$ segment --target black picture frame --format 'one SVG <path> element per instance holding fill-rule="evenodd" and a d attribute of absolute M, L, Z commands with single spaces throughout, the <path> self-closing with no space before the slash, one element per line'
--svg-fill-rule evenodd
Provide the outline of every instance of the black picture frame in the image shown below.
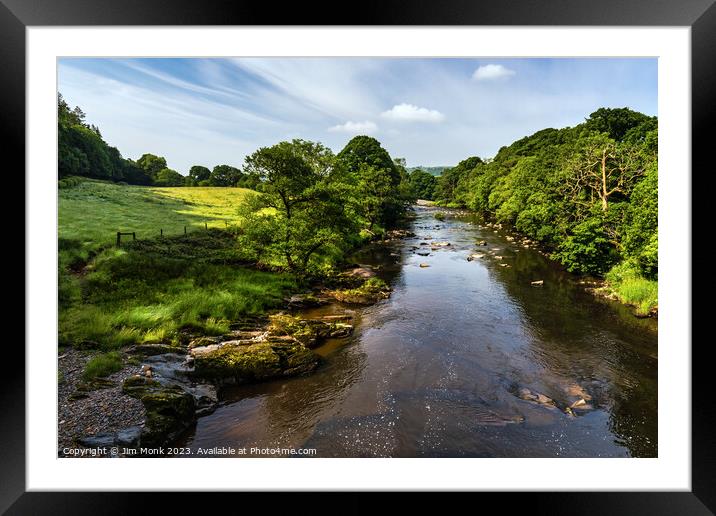
<path fill-rule="evenodd" d="M 352 9 L 339 9 L 337 3 L 251 2 L 240 0 L 172 0 L 0 0 L 0 63 L 2 67 L 0 125 L 4 150 L 18 161 L 14 170 L 25 170 L 25 29 L 29 26 L 150 25 L 416 25 L 683 26 L 691 27 L 692 119 L 692 181 L 699 173 L 699 191 L 704 192 L 701 180 L 711 172 L 710 146 L 706 139 L 715 114 L 716 65 L 716 0 L 602 0 L 595 2 L 572 0 L 534 0 L 486 1 L 462 0 L 362 1 Z M 691 492 L 551 493 L 492 493 L 480 495 L 503 504 L 508 499 L 511 510 L 524 503 L 532 513 L 569 514 L 712 514 L 716 509 L 716 456 L 713 433 L 716 412 L 708 383 L 711 363 L 707 358 L 711 338 L 692 345 L 692 488 Z M 25 356 L 22 347 L 8 344 L 3 351 L 5 362 L 13 365 L 4 369 L 0 400 L 3 417 L 0 432 L 0 511 L 9 514 L 143 514 L 149 510 L 142 493 L 27 493 L 25 487 Z M 225 493 L 163 494 L 157 494 L 165 511 L 177 503 L 182 513 L 209 508 L 206 496 L 220 496 L 211 506 L 233 507 Z M 271 495 L 271 508 L 278 509 L 282 503 L 295 508 L 307 503 L 296 493 L 287 499 Z M 369 510 L 372 504 L 362 495 L 353 493 L 353 502 L 340 504 L 348 511 Z M 242 494 L 242 506 L 246 509 L 255 502 L 266 504 L 266 494 Z M 692 270 L 699 270 L 707 255 L 693 256 L 685 253 L 686 259 L 692 259 Z M 311 512 L 335 509 L 325 497 L 320 507 L 311 502 Z M 696 322 L 702 309 L 693 303 Z M 422 503 L 422 495 L 413 495 L 412 500 Z"/>

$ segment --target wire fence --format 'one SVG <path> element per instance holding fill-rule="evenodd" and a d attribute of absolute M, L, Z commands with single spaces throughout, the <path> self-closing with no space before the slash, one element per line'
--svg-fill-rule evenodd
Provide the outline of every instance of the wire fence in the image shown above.
<path fill-rule="evenodd" d="M 137 241 L 137 231 L 116 231 L 116 246 L 121 247 L 123 239 L 122 237 L 131 237 L 131 241 Z M 192 232 L 200 231 L 201 229 L 195 226 L 191 227 L 184 224 L 183 228 L 183 235 L 187 235 Z M 171 236 L 180 236 L 182 233 L 169 235 L 164 229 L 160 227 L 158 237 Z M 225 230 L 229 231 L 236 228 L 227 221 L 224 221 L 225 226 Z M 210 229 L 207 221 L 205 221 L 203 230 L 207 231 Z M 213 226 L 211 229 L 221 229 L 221 228 Z"/>

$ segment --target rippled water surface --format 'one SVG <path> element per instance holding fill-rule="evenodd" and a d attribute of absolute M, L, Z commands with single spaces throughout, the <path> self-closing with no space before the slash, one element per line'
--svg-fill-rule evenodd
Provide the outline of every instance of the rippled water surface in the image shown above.
<path fill-rule="evenodd" d="M 315 448 L 317 457 L 546 457 L 657 456 L 657 321 L 636 319 L 626 307 L 594 298 L 568 274 L 535 251 L 509 241 L 504 233 L 485 228 L 471 215 L 450 215 L 442 222 L 434 218 L 435 209 L 419 208 L 412 228 L 416 237 L 372 247 L 356 256 L 356 262 L 380 266 L 380 273 L 395 289 L 390 298 L 373 306 L 355 309 L 356 332 L 349 340 L 330 342 L 317 350 L 326 359 L 322 367 L 311 376 L 233 388 L 224 392 L 222 404 L 213 414 L 200 419 L 184 444 L 194 449 L 227 446 L 238 448 L 265 447 Z M 556 408 L 524 399 L 524 390 L 553 399 Z M 421 257 L 415 251 L 431 250 L 420 242 L 448 241 L 452 244 Z M 573 417 L 565 409 L 581 397 L 587 400 Z M 468 262 L 466 257 L 477 251 L 486 256 Z M 328 306 L 317 311 L 334 312 L 340 307 Z M 534 280 L 545 280 L 542 287 L 531 286 Z"/>

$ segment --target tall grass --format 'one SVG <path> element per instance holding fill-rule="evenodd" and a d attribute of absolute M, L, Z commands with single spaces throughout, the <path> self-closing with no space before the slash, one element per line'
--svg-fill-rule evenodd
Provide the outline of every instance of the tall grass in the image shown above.
<path fill-rule="evenodd" d="M 100 377 L 105 377 L 122 369 L 123 365 L 122 357 L 120 353 L 116 351 L 98 354 L 89 359 L 85 366 L 83 373 L 83 379 L 88 381 Z"/>
<path fill-rule="evenodd" d="M 642 315 L 647 315 L 658 306 L 658 282 L 644 278 L 629 263 L 625 262 L 614 267 L 607 273 L 606 277 L 608 288 L 623 302 L 635 306 L 637 314 Z"/>
<path fill-rule="evenodd" d="M 161 241 L 138 242 L 120 249 L 108 248 L 98 253 L 86 268 L 84 276 L 77 280 L 81 293 L 81 299 L 60 308 L 60 345 L 107 349 L 115 349 L 136 343 L 179 342 L 181 329 L 211 335 L 227 333 L 230 322 L 247 315 L 256 315 L 282 304 L 288 293 L 296 288 L 296 281 L 292 275 L 259 271 L 240 266 L 241 252 L 230 233 L 215 230 Z"/>

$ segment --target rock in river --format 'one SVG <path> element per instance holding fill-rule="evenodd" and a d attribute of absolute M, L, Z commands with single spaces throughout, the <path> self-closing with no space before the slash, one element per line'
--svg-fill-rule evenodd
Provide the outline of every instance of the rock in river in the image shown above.
<path fill-rule="evenodd" d="M 194 397 L 176 385 L 164 385 L 155 380 L 137 375 L 126 379 L 123 384 L 123 392 L 142 401 L 146 411 L 146 423 L 142 430 L 140 439 L 142 446 L 161 446 L 170 442 L 196 421 Z"/>
<path fill-rule="evenodd" d="M 208 348 L 193 348 L 192 353 L 196 377 L 221 382 L 234 383 L 246 383 L 274 378 L 304 374 L 312 371 L 318 366 L 320 358 L 305 346 L 295 341 L 276 339 L 249 345 L 224 345 L 217 347 L 212 346 Z"/>

